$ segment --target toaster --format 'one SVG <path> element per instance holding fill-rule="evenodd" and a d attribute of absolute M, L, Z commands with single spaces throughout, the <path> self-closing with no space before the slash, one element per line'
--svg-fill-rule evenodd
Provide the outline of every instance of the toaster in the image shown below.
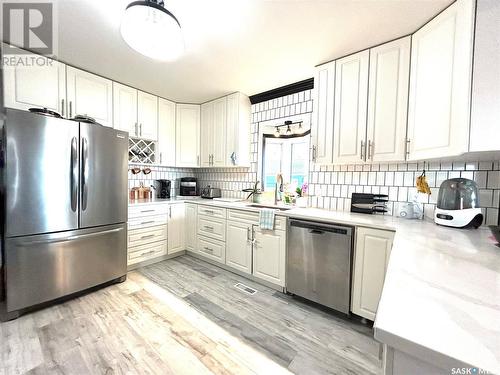
<path fill-rule="evenodd" d="M 201 197 L 204 198 L 208 199 L 219 198 L 221 197 L 221 189 L 219 188 L 214 188 L 209 185 L 204 188 L 202 188 L 201 193 Z"/>

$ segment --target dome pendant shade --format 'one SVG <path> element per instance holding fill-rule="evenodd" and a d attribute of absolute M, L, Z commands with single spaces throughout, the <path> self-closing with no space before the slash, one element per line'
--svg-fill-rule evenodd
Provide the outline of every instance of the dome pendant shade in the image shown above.
<path fill-rule="evenodd" d="M 145 1 L 135 1 L 129 4 L 126 9 L 122 20 L 120 32 L 123 38 L 130 47 L 143 55 L 156 60 L 169 61 L 176 59 L 184 52 L 184 43 L 179 22 L 172 13 L 163 7 L 163 2 L 157 2 L 153 0 Z"/>

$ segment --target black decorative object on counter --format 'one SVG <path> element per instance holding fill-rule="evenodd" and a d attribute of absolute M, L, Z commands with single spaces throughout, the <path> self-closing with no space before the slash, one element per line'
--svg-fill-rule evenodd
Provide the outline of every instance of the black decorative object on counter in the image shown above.
<path fill-rule="evenodd" d="M 368 214 L 379 213 L 386 214 L 387 210 L 388 195 L 382 194 L 358 193 L 353 193 L 351 201 L 351 212 Z"/>

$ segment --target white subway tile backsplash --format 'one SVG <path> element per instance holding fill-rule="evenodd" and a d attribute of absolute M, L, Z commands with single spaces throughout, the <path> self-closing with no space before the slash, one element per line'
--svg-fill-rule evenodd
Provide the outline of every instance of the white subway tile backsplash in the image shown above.
<path fill-rule="evenodd" d="M 500 189 L 500 171 L 491 171 L 487 172 L 487 187 L 491 189 Z"/>

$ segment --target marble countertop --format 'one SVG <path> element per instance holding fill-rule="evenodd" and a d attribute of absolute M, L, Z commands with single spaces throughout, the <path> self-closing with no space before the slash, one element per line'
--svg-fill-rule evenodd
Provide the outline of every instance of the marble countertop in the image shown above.
<path fill-rule="evenodd" d="M 277 215 L 295 218 L 396 231 L 381 299 L 374 326 L 375 338 L 379 341 L 421 359 L 445 368 L 457 367 L 461 364 L 480 368 L 493 373 L 500 373 L 500 248 L 496 247 L 488 229 L 457 229 L 439 226 L 428 220 L 406 220 L 392 216 L 368 215 L 309 208 L 294 208 L 284 211 L 277 211 Z M 173 198 L 168 200 L 157 200 L 145 202 L 134 202 L 134 204 L 187 202 L 253 211 L 259 211 L 257 207 L 248 207 L 249 202 L 227 202 L 197 198 L 185 200 Z"/>

